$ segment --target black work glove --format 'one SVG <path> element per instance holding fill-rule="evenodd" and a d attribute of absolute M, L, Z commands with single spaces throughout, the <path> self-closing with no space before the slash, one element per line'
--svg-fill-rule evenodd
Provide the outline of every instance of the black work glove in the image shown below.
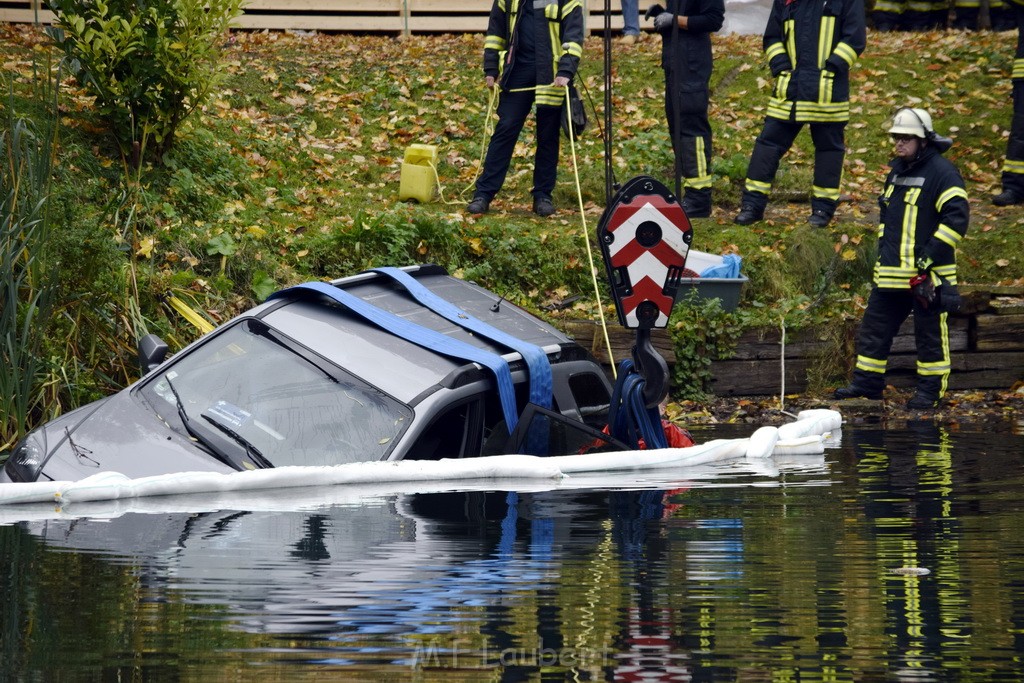
<path fill-rule="evenodd" d="M 656 17 L 661 13 L 665 12 L 665 8 L 659 4 L 656 4 L 649 7 L 644 16 L 645 20 L 649 20 Z"/>
<path fill-rule="evenodd" d="M 909 280 L 910 290 L 922 308 L 927 309 L 935 300 L 935 287 L 931 275 L 932 259 L 923 257 L 917 261 L 918 274 Z"/>
<path fill-rule="evenodd" d="M 935 299 L 935 288 L 933 284 L 929 273 L 922 273 L 911 278 L 909 282 L 912 294 L 923 309 L 928 309 Z"/>

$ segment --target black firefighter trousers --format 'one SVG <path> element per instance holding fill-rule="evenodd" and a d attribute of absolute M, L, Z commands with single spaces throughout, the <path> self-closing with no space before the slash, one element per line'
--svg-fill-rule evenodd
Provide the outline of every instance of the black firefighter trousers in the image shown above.
<path fill-rule="evenodd" d="M 768 194 L 782 158 L 791 147 L 797 135 L 805 124 L 801 122 L 786 121 L 766 116 L 763 129 L 756 141 L 748 168 L 746 184 L 741 203 L 763 212 L 768 202 Z M 837 204 L 845 154 L 845 122 L 808 122 L 815 151 L 811 211 L 823 211 L 830 217 L 834 215 Z"/>
<path fill-rule="evenodd" d="M 481 175 L 477 181 L 474 196 L 482 196 L 491 200 L 503 186 L 515 147 L 527 117 L 533 107 L 535 96 L 534 89 L 520 91 L 502 91 L 497 109 L 499 119 L 489 143 Z M 539 106 L 535 109 L 537 126 L 532 195 L 536 197 L 551 199 L 556 182 L 561 124 L 561 107 Z"/>
<path fill-rule="evenodd" d="M 1024 198 L 1024 76 L 1022 72 L 1024 68 L 1024 6 L 1011 3 L 1018 25 L 1018 35 L 1012 83 L 1013 114 L 1002 174 L 1002 189 L 1011 191 Z"/>
<path fill-rule="evenodd" d="M 671 70 L 666 70 L 665 108 L 673 148 L 677 162 L 676 172 L 681 174 L 686 195 L 687 205 L 697 211 L 711 211 L 713 178 L 711 173 L 712 131 L 708 116 L 709 104 L 709 90 L 681 90 L 674 92 L 672 86 L 674 77 Z"/>
<path fill-rule="evenodd" d="M 868 393 L 879 393 L 885 388 L 885 370 L 893 341 L 905 319 L 913 312 L 917 359 L 917 392 L 927 399 L 938 400 L 945 392 L 951 368 L 947 320 L 948 313 L 923 308 L 909 289 L 905 290 L 883 289 L 876 287 L 872 290 L 858 334 L 856 367 L 853 376 L 853 385 Z"/>

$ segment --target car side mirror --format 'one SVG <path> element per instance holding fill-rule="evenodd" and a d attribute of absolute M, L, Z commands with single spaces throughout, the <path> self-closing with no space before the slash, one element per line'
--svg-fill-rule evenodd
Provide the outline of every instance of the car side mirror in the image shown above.
<path fill-rule="evenodd" d="M 169 347 L 161 338 L 154 334 L 148 334 L 139 341 L 138 348 L 138 360 L 143 375 L 145 375 L 158 366 L 165 360 Z"/>

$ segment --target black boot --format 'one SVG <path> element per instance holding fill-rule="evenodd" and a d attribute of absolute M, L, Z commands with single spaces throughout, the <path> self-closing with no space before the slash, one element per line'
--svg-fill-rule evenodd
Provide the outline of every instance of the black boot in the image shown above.
<path fill-rule="evenodd" d="M 856 398 L 865 398 L 871 400 L 881 400 L 883 395 L 881 390 L 873 390 L 853 383 L 848 386 L 839 388 L 833 393 L 833 398 L 837 400 L 842 400 Z"/>
<path fill-rule="evenodd" d="M 1012 190 L 1007 189 L 992 197 L 992 203 L 997 206 L 1007 206 L 1024 203 L 1024 196 Z"/>
<path fill-rule="evenodd" d="M 740 225 L 749 225 L 754 223 L 763 219 L 763 210 L 748 204 L 744 204 L 739 212 L 733 220 L 734 223 Z"/>
<path fill-rule="evenodd" d="M 469 213 L 478 215 L 488 213 L 490 200 L 484 196 L 477 196 L 467 205 L 467 210 Z"/>
<path fill-rule="evenodd" d="M 697 190 L 691 189 L 687 190 L 683 199 L 681 205 L 688 218 L 705 218 L 710 217 L 711 213 L 712 200 L 712 192 L 710 188 Z"/>
<path fill-rule="evenodd" d="M 909 410 L 931 410 L 936 408 L 938 404 L 938 398 L 933 397 L 919 391 L 906 403 L 906 408 Z"/>

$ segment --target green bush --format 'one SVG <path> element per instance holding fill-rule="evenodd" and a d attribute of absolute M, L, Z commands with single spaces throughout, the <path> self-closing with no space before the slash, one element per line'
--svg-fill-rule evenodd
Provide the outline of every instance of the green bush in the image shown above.
<path fill-rule="evenodd" d="M 96 107 L 109 125 L 124 158 L 137 168 L 151 140 L 158 158 L 172 147 L 176 130 L 183 120 L 204 103 L 219 79 L 218 61 L 219 49 L 231 21 L 240 14 L 244 0 L 147 0 L 139 3 L 126 0 L 51 0 L 49 5 L 56 13 L 58 24 L 50 33 L 66 56 L 71 70 L 83 87 L 96 98 Z"/>
<path fill-rule="evenodd" d="M 57 129 L 56 78 L 43 81 L 39 99 L 47 104 L 46 113 L 35 125 L 16 115 L 12 90 L 6 107 L 0 107 L 0 205 L 0 311 L 0 451 L 13 444 L 46 409 L 43 388 L 46 365 L 42 352 L 56 293 L 56 281 L 48 255 L 50 226 L 48 202 Z"/>

